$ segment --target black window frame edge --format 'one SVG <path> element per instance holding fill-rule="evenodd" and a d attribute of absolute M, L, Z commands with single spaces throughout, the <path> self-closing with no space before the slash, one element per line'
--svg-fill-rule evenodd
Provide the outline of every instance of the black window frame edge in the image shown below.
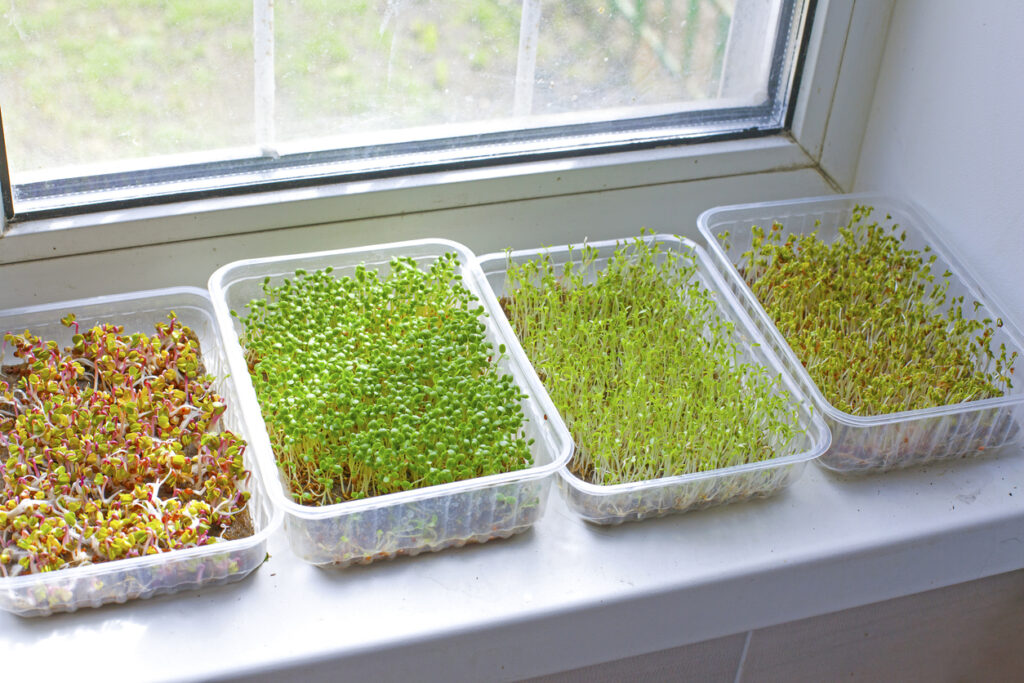
<path fill-rule="evenodd" d="M 805 1 L 800 38 L 795 55 L 789 56 L 786 39 L 793 26 L 800 27 L 800 0 L 783 0 L 775 35 L 774 50 L 769 71 L 767 101 L 760 105 L 622 119 L 604 122 L 541 127 L 419 141 L 325 150 L 275 157 L 254 157 L 154 168 L 147 187 L 194 178 L 215 179 L 246 174 L 245 182 L 192 190 L 156 192 L 144 196 L 66 204 L 58 207 L 15 212 L 15 191 L 11 181 L 0 105 L 0 194 L 6 224 L 162 204 L 316 186 L 451 171 L 714 142 L 772 136 L 791 129 L 795 107 L 792 100 L 801 82 L 818 0 Z M 326 165 L 371 158 L 385 160 L 405 155 L 435 152 L 442 148 L 467 151 L 542 139 L 583 141 L 576 145 L 536 151 L 479 154 L 408 164 L 384 164 L 381 168 L 314 174 L 274 180 L 253 180 L 250 174 L 316 165 Z M 131 186 L 127 180 L 137 174 L 136 170 L 20 184 L 17 192 L 35 198 L 80 195 Z M 778 120 L 777 125 L 742 125 L 720 132 L 688 134 L 652 134 L 659 129 L 679 129 L 734 121 L 739 122 L 755 120 Z M 584 139 L 591 136 L 632 131 L 649 132 L 643 139 L 587 144 Z M 780 98 L 780 89 L 787 84 L 786 98 Z M 779 102 L 785 102 L 785 112 L 776 111 Z M 785 78 L 790 63 L 791 78 Z"/>
<path fill-rule="evenodd" d="M 0 201 L 2 204 L 4 223 L 8 223 L 14 219 L 13 189 L 10 178 L 3 123 L 2 107 L 0 107 Z"/>

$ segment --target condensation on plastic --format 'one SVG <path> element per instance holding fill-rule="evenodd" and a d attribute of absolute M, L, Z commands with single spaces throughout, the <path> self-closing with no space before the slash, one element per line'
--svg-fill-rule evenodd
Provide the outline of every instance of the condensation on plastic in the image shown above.
<path fill-rule="evenodd" d="M 873 206 L 872 219 L 888 224 L 887 215 L 906 233 L 906 247 L 921 250 L 928 245 L 937 258 L 931 269 L 938 274 L 950 270 L 949 298 L 964 296 L 963 315 L 978 319 L 1002 317 L 1004 325 L 996 330 L 993 343 L 1024 355 L 1020 333 L 1003 314 L 991 294 L 985 293 L 940 237 L 931 229 L 921 210 L 907 203 L 883 195 L 860 194 L 716 207 L 705 212 L 698 218 L 699 228 L 709 246 L 715 262 L 753 319 L 806 392 L 823 414 L 833 433 L 832 445 L 818 462 L 832 470 L 844 473 L 877 472 L 913 466 L 933 461 L 973 456 L 1021 440 L 1021 421 L 1024 416 L 1024 391 L 1019 384 L 1002 397 L 889 414 L 858 416 L 836 409 L 822 394 L 738 271 L 742 254 L 751 248 L 751 226 L 769 227 L 775 220 L 785 227 L 782 236 L 815 232 L 827 243 L 836 240 L 839 228 L 847 226 L 856 205 Z M 972 301 L 982 304 L 975 312 Z"/>
<path fill-rule="evenodd" d="M 317 565 L 343 566 L 488 541 L 526 531 L 541 516 L 555 472 L 571 457 L 572 442 L 563 424 L 543 416 L 555 414 L 550 401 L 498 307 L 498 301 L 482 292 L 482 277 L 468 248 L 447 240 L 418 240 L 348 249 L 240 261 L 223 266 L 210 277 L 209 286 L 234 375 L 238 378 L 243 407 L 254 427 L 254 447 L 273 502 L 285 512 L 284 527 L 292 549 L 302 560 Z M 499 372 L 510 374 L 527 397 L 521 403 L 526 419 L 523 432 L 532 440 L 533 468 L 325 506 L 301 505 L 294 500 L 278 468 L 240 345 L 241 322 L 230 315 L 232 310 L 244 318 L 248 301 L 263 297 L 262 282 L 267 276 L 274 285 L 294 276 L 296 269 L 311 271 L 333 266 L 335 277 L 351 275 L 359 264 L 386 277 L 392 257 L 412 257 L 424 269 L 447 252 L 457 253 L 464 284 L 479 298 L 485 309 L 486 338 L 495 348 L 505 343 L 507 353 L 498 360 Z"/>
<path fill-rule="evenodd" d="M 254 530 L 253 536 L 193 548 L 42 573 L 0 578 L 0 608 L 23 616 L 41 616 L 89 607 L 239 581 L 265 561 L 267 538 L 280 523 L 282 515 L 271 508 L 264 484 L 256 468 L 250 445 L 245 451 L 245 465 L 253 474 L 239 485 L 252 494 L 248 505 Z M 59 322 L 68 313 L 74 313 L 82 328 L 105 322 L 123 326 L 126 332 L 154 333 L 156 322 L 165 321 L 171 311 L 197 334 L 206 371 L 217 378 L 214 385 L 228 406 L 221 420 L 224 427 L 251 441 L 247 421 L 239 406 L 238 392 L 227 372 L 227 363 L 207 291 L 181 287 L 134 292 L 0 311 L 0 337 L 8 332 L 18 334 L 27 330 L 44 339 L 55 339 L 63 346 L 70 345 L 72 331 Z M 16 362 L 12 357 L 0 357 L 0 363 Z"/>
<path fill-rule="evenodd" d="M 719 316 L 734 323 L 740 354 L 736 361 L 761 364 L 779 377 L 790 407 L 797 410 L 800 434 L 788 443 L 779 445 L 780 455 L 769 460 L 710 471 L 607 486 L 585 482 L 564 468 L 560 470 L 559 487 L 569 506 L 585 520 L 598 524 L 617 524 L 771 495 L 797 480 L 808 461 L 817 457 L 827 449 L 830 439 L 828 428 L 771 351 L 762 344 L 763 340 L 715 270 L 710 267 L 707 253 L 690 240 L 668 235 L 647 235 L 640 238 L 691 258 L 697 266 L 695 277 L 717 300 Z M 499 297 L 505 295 L 506 275 L 509 263 L 522 263 L 547 253 L 556 269 L 570 260 L 580 265 L 584 244 L 565 247 L 527 250 L 490 254 L 480 258 L 479 263 L 490 287 Z M 628 240 L 609 240 L 588 244 L 599 252 L 588 273 L 591 279 L 604 267 L 618 246 Z"/>

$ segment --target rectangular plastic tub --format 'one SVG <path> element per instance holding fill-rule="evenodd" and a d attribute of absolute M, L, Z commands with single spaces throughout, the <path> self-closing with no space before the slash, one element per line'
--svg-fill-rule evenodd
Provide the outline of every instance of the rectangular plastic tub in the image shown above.
<path fill-rule="evenodd" d="M 839 228 L 846 226 L 856 205 L 873 206 L 872 218 L 881 221 L 887 214 L 906 234 L 905 246 L 921 251 L 927 245 L 937 257 L 931 272 L 951 271 L 949 298 L 964 296 L 964 317 L 1004 319 L 994 338 L 995 346 L 1005 342 L 1008 351 L 1023 352 L 1020 333 L 1014 327 L 935 232 L 919 210 L 904 202 L 872 193 L 717 207 L 704 212 L 699 218 L 699 228 L 727 282 L 798 381 L 824 415 L 832 431 L 833 443 L 819 463 L 838 472 L 859 473 L 907 467 L 933 461 L 970 456 L 1021 440 L 1020 424 L 1024 413 L 1024 388 L 1019 384 L 1003 397 L 887 414 L 857 416 L 837 409 L 825 398 L 741 276 L 738 269 L 742 253 L 751 247 L 751 226 L 769 228 L 775 220 L 783 225 L 782 240 L 788 234 L 805 234 L 816 231 L 827 244 L 837 239 Z M 982 305 L 976 311 L 970 303 L 976 301 Z M 728 231 L 728 241 L 719 237 Z"/>
<path fill-rule="evenodd" d="M 811 406 L 770 350 L 761 345 L 761 337 L 708 261 L 705 251 L 689 240 L 667 235 L 647 235 L 641 239 L 661 244 L 664 250 L 682 253 L 692 257 L 697 265 L 696 275 L 702 286 L 711 291 L 719 302 L 719 315 L 734 323 L 741 354 L 737 361 L 761 364 L 780 377 L 790 405 L 798 410 L 801 434 L 784 447 L 784 454 L 769 460 L 717 470 L 607 486 L 589 483 L 572 474 L 567 467 L 560 470 L 559 486 L 569 506 L 586 521 L 598 524 L 616 524 L 770 495 L 789 485 L 799 477 L 807 463 L 824 452 L 830 441 L 829 431 L 822 419 L 812 413 Z M 496 253 L 480 257 L 479 263 L 490 287 L 498 298 L 506 295 L 506 274 L 509 263 L 522 263 L 547 253 L 556 269 L 572 259 L 579 268 L 583 244 L 569 246 Z M 592 278 L 604 267 L 622 240 L 611 240 L 587 244 L 599 252 L 588 275 Z"/>
<path fill-rule="evenodd" d="M 193 548 L 42 573 L 0 578 L 0 608 L 24 616 L 41 616 L 56 612 L 71 612 L 81 607 L 101 605 L 241 580 L 265 561 L 267 537 L 279 525 L 281 514 L 272 510 L 250 448 L 245 453 L 245 466 L 253 475 L 239 485 L 251 494 L 248 506 L 254 530 L 253 536 Z M 153 335 L 155 323 L 164 321 L 171 311 L 197 334 L 206 371 L 219 379 L 214 386 L 228 405 L 222 419 L 223 426 L 250 441 L 250 432 L 233 383 L 227 372 L 228 364 L 216 325 L 208 293 L 197 288 L 169 288 L 76 300 L 0 311 L 0 339 L 5 333 L 21 334 L 27 329 L 44 340 L 55 339 L 64 347 L 71 343 L 72 331 L 59 322 L 67 313 L 74 313 L 83 330 L 101 322 L 122 325 L 126 333 L 141 332 Z M 16 362 L 8 348 L 3 364 Z"/>
<path fill-rule="evenodd" d="M 285 511 L 284 527 L 292 549 L 302 559 L 312 564 L 343 566 L 481 542 L 526 531 L 542 514 L 554 474 L 571 456 L 571 441 L 564 426 L 543 416 L 555 413 L 533 370 L 508 327 L 493 297 L 483 293 L 473 255 L 463 245 L 443 240 L 422 240 L 356 248 L 240 261 L 223 266 L 212 275 L 209 282 L 218 321 L 228 346 L 229 361 L 240 388 L 243 408 L 255 426 L 254 449 L 267 481 L 272 502 Z M 323 506 L 297 504 L 279 472 L 239 340 L 242 324 L 229 313 L 233 310 L 244 317 L 247 302 L 264 296 L 261 285 L 268 276 L 272 284 L 294 277 L 296 269 L 311 271 L 332 267 L 335 278 L 351 275 L 359 264 L 386 277 L 392 257 L 411 257 L 425 268 L 449 251 L 457 254 L 464 283 L 485 307 L 486 338 L 495 348 L 504 343 L 507 351 L 498 364 L 499 371 L 509 374 L 527 397 L 522 403 L 526 437 L 536 440 L 531 448 L 535 466 L 522 470 Z"/>

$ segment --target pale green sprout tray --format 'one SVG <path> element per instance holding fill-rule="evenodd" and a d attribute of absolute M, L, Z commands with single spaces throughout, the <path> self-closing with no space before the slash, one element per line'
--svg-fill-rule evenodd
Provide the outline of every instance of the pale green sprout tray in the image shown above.
<path fill-rule="evenodd" d="M 733 323 L 740 351 L 738 362 L 750 362 L 762 365 L 779 378 L 789 406 L 797 411 L 799 432 L 788 444 L 776 444 L 777 457 L 715 470 L 642 481 L 603 486 L 584 481 L 565 468 L 560 469 L 559 484 L 568 505 L 584 519 L 597 524 L 614 524 L 772 495 L 795 481 L 809 462 L 825 451 L 830 441 L 829 430 L 770 349 L 762 345 L 762 337 L 709 263 L 707 254 L 699 246 L 688 240 L 668 235 L 645 235 L 642 239 L 693 259 L 697 267 L 695 276 L 703 287 L 711 291 L 718 304 L 718 314 Z M 591 276 L 607 264 L 609 258 L 626 239 L 559 247 L 495 253 L 481 257 L 479 263 L 497 297 L 506 295 L 506 272 L 510 263 L 523 263 L 546 253 L 557 270 L 570 259 L 579 264 L 584 245 L 598 251 Z"/>

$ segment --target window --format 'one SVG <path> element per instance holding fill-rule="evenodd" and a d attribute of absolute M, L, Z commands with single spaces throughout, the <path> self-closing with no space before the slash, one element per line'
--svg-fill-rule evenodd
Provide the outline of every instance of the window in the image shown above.
<path fill-rule="evenodd" d="M 28 219 L 215 195 L 640 148 L 777 132 L 785 126 L 798 63 L 798 51 L 813 0 L 265 0 L 135 0 L 74 2 L 10 0 L 3 13 L 5 37 L 0 43 L 0 179 L 7 219 Z"/>

